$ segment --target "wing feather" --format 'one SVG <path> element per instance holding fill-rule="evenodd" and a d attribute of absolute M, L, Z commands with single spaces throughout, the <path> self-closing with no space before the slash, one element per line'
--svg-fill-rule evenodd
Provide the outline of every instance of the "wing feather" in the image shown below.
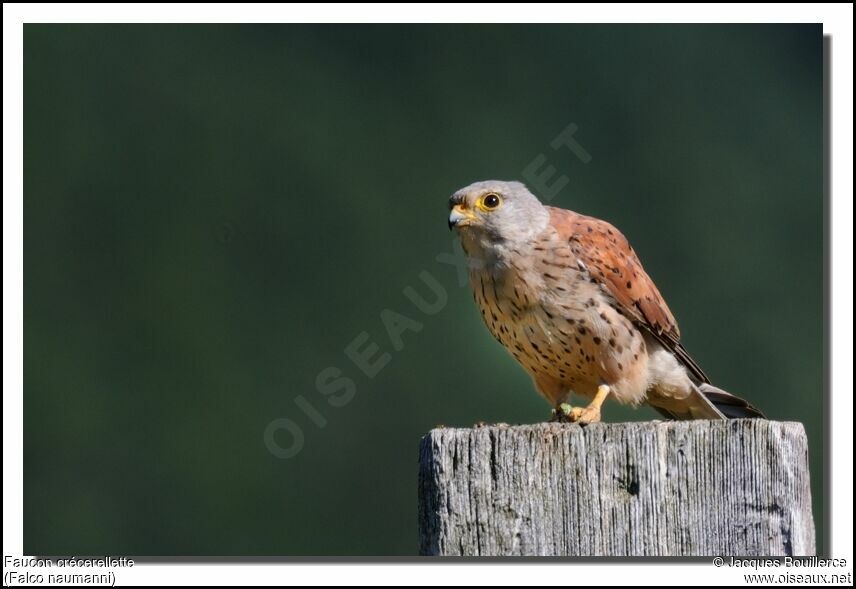
<path fill-rule="evenodd" d="M 561 237 L 567 240 L 572 252 L 585 266 L 592 278 L 616 301 L 618 309 L 636 325 L 647 330 L 678 358 L 700 382 L 709 382 L 708 378 L 680 343 L 680 332 L 676 321 L 656 286 L 644 269 L 637 255 L 623 234 L 608 222 L 554 207 L 547 207 L 550 212 L 552 224 Z"/>

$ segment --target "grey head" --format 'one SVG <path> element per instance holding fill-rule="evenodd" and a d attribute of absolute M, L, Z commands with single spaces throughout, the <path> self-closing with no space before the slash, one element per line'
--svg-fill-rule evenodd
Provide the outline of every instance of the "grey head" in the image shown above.
<path fill-rule="evenodd" d="M 511 246 L 530 241 L 536 236 L 542 233 L 549 223 L 549 212 L 524 184 L 516 181 L 487 180 L 473 183 L 455 192 L 449 199 L 450 212 L 449 228 L 457 230 L 468 252 L 476 245 L 481 249 L 507 245 Z"/>

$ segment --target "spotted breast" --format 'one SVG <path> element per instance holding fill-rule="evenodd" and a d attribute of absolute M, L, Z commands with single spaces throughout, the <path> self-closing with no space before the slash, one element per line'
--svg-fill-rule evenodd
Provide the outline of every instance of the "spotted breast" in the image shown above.
<path fill-rule="evenodd" d="M 472 266 L 470 277 L 474 297 L 489 331 L 518 361 L 533 378 L 538 391 L 554 406 L 567 401 L 571 391 L 587 397 L 594 395 L 600 383 L 611 382 L 617 400 L 636 405 L 645 399 L 647 357 L 645 336 L 615 306 L 615 301 L 599 284 L 576 251 L 574 241 L 565 238 L 550 225 L 537 239 L 485 258 L 485 263 Z"/>

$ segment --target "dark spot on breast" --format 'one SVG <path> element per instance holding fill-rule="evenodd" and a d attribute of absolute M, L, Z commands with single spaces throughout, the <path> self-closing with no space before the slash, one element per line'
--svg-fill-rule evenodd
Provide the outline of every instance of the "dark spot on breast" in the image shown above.
<path fill-rule="evenodd" d="M 611 347 L 615 347 L 615 345 L 616 343 L 614 338 L 610 338 L 609 341 L 610 348 Z"/>
<path fill-rule="evenodd" d="M 601 341 L 601 338 L 596 336 L 593 339 L 593 340 L 596 345 L 600 345 Z"/>
<path fill-rule="evenodd" d="M 627 281 L 626 283 L 626 287 L 627 289 L 631 289 L 632 287 L 632 283 L 631 281 Z"/>
<path fill-rule="evenodd" d="M 623 367 L 622 363 L 619 362 L 618 365 L 618 369 L 622 371 L 623 371 Z"/>
<path fill-rule="evenodd" d="M 587 331 L 585 327 L 581 326 L 577 330 L 579 334 L 584 335 L 585 335 Z"/>

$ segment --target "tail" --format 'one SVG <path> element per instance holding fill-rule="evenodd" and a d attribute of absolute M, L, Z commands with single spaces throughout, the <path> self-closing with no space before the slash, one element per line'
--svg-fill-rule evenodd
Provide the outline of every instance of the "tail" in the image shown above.
<path fill-rule="evenodd" d="M 693 393 L 686 398 L 679 401 L 671 399 L 648 396 L 648 404 L 670 420 L 759 418 L 766 419 L 762 412 L 745 400 L 712 385 L 709 378 L 677 339 L 651 330 L 651 335 L 674 356 L 685 369 L 693 385 Z"/>
<path fill-rule="evenodd" d="M 766 419 L 765 415 L 747 401 L 731 394 L 708 383 L 704 383 L 698 386 L 700 391 L 706 398 L 724 417 L 729 419 L 744 418 L 757 418 Z"/>
<path fill-rule="evenodd" d="M 671 400 L 667 406 L 658 406 L 654 403 L 666 400 L 649 398 L 649 404 L 668 419 L 676 420 L 711 419 L 766 418 L 761 412 L 745 400 L 720 389 L 708 383 L 701 383 L 693 386 L 695 392 L 687 398 L 679 401 Z"/>

